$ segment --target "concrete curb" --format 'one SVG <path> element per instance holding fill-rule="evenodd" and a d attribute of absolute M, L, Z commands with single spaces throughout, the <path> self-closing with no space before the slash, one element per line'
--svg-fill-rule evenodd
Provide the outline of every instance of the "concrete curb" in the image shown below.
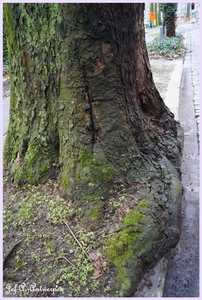
<path fill-rule="evenodd" d="M 179 98 L 181 79 L 182 75 L 183 63 L 183 59 L 181 58 L 182 59 L 177 59 L 176 62 L 175 67 L 172 73 L 170 82 L 169 82 L 167 91 L 166 96 L 164 101 L 166 105 L 171 111 L 174 115 L 175 120 L 178 121 L 179 121 L 179 110 L 178 112 L 179 106 Z"/>
<path fill-rule="evenodd" d="M 195 119 L 196 117 L 198 136 L 198 142 L 200 142 L 200 93 L 199 95 L 200 81 L 199 77 L 200 71 L 200 61 L 199 42 L 200 38 L 199 34 L 199 30 L 195 30 L 194 35 L 190 35 L 191 45 L 191 59 L 192 63 L 191 68 L 191 78 L 193 90 L 194 97 L 193 99 L 194 105 Z"/>
<path fill-rule="evenodd" d="M 133 296 L 134 297 L 148 297 L 146 298 L 154 297 L 163 297 L 165 284 L 166 276 L 167 272 L 168 260 L 165 256 L 163 258 L 159 260 L 155 267 L 147 272 L 143 277 L 141 281 L 138 286 L 137 290 Z"/>

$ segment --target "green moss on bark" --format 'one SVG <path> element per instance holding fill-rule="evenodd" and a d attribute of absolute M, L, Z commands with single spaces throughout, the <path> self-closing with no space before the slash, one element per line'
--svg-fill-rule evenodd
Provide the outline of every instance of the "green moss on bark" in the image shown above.
<path fill-rule="evenodd" d="M 125 296 L 123 291 L 131 289 L 131 281 L 127 277 L 127 263 L 129 259 L 134 258 L 135 253 L 142 250 L 143 245 L 141 239 L 140 240 L 142 230 L 140 224 L 145 220 L 145 216 L 137 210 L 133 210 L 126 214 L 123 220 L 123 229 L 118 233 L 107 239 L 107 245 L 106 254 L 108 259 L 115 264 L 119 272 L 117 284 L 118 282 L 119 289 L 119 296 Z M 138 263 L 137 257 L 135 257 L 134 268 Z"/>
<path fill-rule="evenodd" d="M 33 4 L 22 3 L 18 4 L 4 4 L 5 21 L 8 43 L 9 65 L 11 86 L 10 101 L 10 120 L 4 148 L 4 162 L 10 165 L 13 173 L 14 177 L 16 183 L 36 183 L 43 179 L 50 174 L 51 164 L 55 158 L 57 151 L 58 138 L 57 133 L 57 111 L 54 100 L 58 93 L 59 87 L 60 56 L 58 55 L 59 45 L 59 40 L 57 32 L 58 25 L 61 21 L 59 9 L 59 4 Z M 15 161 L 17 156 L 21 159 L 15 164 Z"/>
<path fill-rule="evenodd" d="M 74 194 L 77 198 L 77 190 L 79 190 L 80 197 L 80 201 L 94 201 L 103 196 L 106 191 L 108 185 L 109 186 L 113 179 L 114 172 L 112 168 L 111 168 L 98 157 L 94 154 L 92 154 L 85 149 L 76 160 L 75 156 L 67 159 L 66 163 L 60 175 L 63 184 L 64 190 L 64 194 L 73 196 Z M 104 186 L 103 190 L 99 194 L 99 190 Z"/>
<path fill-rule="evenodd" d="M 49 173 L 50 169 L 51 162 L 50 158 L 44 159 L 44 155 L 40 152 L 45 151 L 46 151 L 46 146 L 44 147 L 39 144 L 35 141 L 34 140 L 30 142 L 29 141 L 29 145 L 25 155 L 23 159 L 22 160 L 20 159 L 12 164 L 11 172 L 13 173 L 15 181 L 19 186 L 28 182 L 32 184 L 37 184 L 42 180 L 46 178 Z"/>

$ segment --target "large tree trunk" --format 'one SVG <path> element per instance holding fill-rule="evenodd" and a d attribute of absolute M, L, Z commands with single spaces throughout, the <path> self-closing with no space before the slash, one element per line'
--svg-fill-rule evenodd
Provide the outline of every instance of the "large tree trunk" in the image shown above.
<path fill-rule="evenodd" d="M 153 154 L 156 158 L 161 156 L 163 144 L 167 150 L 167 142 L 164 136 L 166 130 L 170 130 L 169 134 L 171 139 L 176 139 L 177 128 L 172 115 L 167 110 L 153 82 L 143 32 L 143 11 L 141 5 L 79 4 L 39 4 L 8 5 L 7 22 L 7 28 L 10 52 L 11 98 L 10 123 L 4 153 L 5 161 L 13 164 L 15 181 L 19 184 L 26 182 L 36 183 L 48 176 L 54 162 L 59 162 L 61 166 L 59 177 L 66 194 L 81 201 L 98 189 L 100 193 L 108 190 L 108 185 L 121 178 L 126 184 L 131 184 L 141 170 L 140 166 L 133 168 L 137 163 L 136 157 L 140 155 L 142 162 L 146 161 L 144 153 L 151 158 Z"/>
<path fill-rule="evenodd" d="M 175 13 L 173 13 L 166 21 L 166 33 L 167 37 L 175 37 Z"/>
<path fill-rule="evenodd" d="M 143 19 L 143 4 L 66 4 L 8 4 L 4 5 L 5 21 L 8 40 L 11 89 L 10 121 L 4 148 L 4 162 L 10 166 L 15 182 L 19 185 L 26 183 L 36 184 L 49 177 L 58 175 L 63 195 L 86 207 L 86 220 L 90 222 L 87 208 L 91 208 L 101 202 L 108 200 L 110 194 L 118 188 L 149 184 L 151 189 L 155 189 L 157 182 L 162 182 L 172 173 L 172 187 L 163 189 L 163 185 L 157 189 L 169 196 L 172 192 L 171 201 L 177 201 L 178 209 L 173 221 L 167 221 L 167 236 L 173 238 L 163 242 L 156 257 L 145 258 L 145 263 L 149 264 L 157 259 L 178 241 L 179 233 L 179 207 L 180 183 L 178 175 L 174 169 L 179 166 L 180 144 L 177 136 L 179 127 L 175 121 L 171 112 L 167 109 L 154 84 L 145 43 Z M 129 295 L 137 283 L 137 279 L 134 274 L 129 288 L 122 287 L 120 295 Z M 179 194 L 174 195 L 176 184 Z M 155 247 L 151 252 L 157 252 Z"/>

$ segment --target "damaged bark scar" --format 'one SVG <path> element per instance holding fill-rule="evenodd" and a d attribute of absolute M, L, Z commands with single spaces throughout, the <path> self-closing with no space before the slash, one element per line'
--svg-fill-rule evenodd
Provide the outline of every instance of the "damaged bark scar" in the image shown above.
<path fill-rule="evenodd" d="M 92 102 L 93 100 L 90 94 L 90 90 L 86 77 L 86 73 L 84 68 L 84 79 L 85 83 L 84 98 L 84 102 L 85 100 L 83 107 L 86 112 L 87 115 L 88 113 L 88 118 L 89 122 L 87 122 L 86 127 L 86 128 L 91 134 L 91 140 L 93 146 L 97 141 L 98 133 L 99 130 L 100 132 L 100 128 L 95 118 L 94 112 L 93 110 L 93 106 Z"/>
<path fill-rule="evenodd" d="M 105 67 L 104 64 L 97 59 L 97 63 L 95 64 L 93 64 L 94 70 L 94 74 L 97 75 L 101 74 L 103 71 Z"/>

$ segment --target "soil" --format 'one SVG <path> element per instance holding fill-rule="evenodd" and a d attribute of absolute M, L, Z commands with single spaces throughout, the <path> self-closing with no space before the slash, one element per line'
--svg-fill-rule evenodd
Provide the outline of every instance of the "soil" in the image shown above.
<path fill-rule="evenodd" d="M 59 194 L 59 190 L 56 182 L 52 181 L 45 182 L 40 186 L 28 186 L 23 189 L 19 189 L 12 183 L 12 179 L 7 174 L 6 170 L 4 170 L 4 227 L 3 250 L 5 259 L 4 268 L 4 296 L 11 297 L 59 297 L 63 296 L 67 297 L 88 296 L 105 297 L 109 296 L 108 292 L 112 290 L 116 277 L 110 265 L 106 261 L 104 254 L 104 249 L 100 248 L 106 233 L 110 230 L 117 230 L 116 226 L 119 216 L 113 216 L 113 208 L 109 202 L 105 212 L 106 220 L 106 226 L 92 230 L 80 223 L 81 212 L 79 208 L 69 201 L 63 199 Z M 110 223 L 110 219 L 115 220 Z"/>
<path fill-rule="evenodd" d="M 127 211 L 131 205 L 130 190 L 121 204 L 118 193 L 114 194 L 111 199 L 103 206 L 105 218 L 102 226 L 100 226 L 99 215 L 95 215 L 97 227 L 90 228 L 81 223 L 82 210 L 70 201 L 64 200 L 60 195 L 59 187 L 56 180 L 49 180 L 38 186 L 27 186 L 23 188 L 19 188 L 12 182 L 12 178 L 5 168 L 3 174 L 4 205 L 3 220 L 4 224 L 3 239 L 4 271 L 3 296 L 5 297 L 110 297 L 112 292 L 115 297 L 117 293 L 115 286 L 117 275 L 112 265 L 106 260 L 104 247 L 106 238 L 109 231 L 115 232 L 120 230 L 119 225 L 124 216 L 123 211 Z M 151 60 L 151 65 L 154 72 L 154 80 L 161 95 L 164 99 L 171 72 L 175 62 L 169 64 L 165 58 L 158 60 Z M 4 97 L 9 97 L 9 79 L 5 76 L 3 85 L 4 89 Z"/>

